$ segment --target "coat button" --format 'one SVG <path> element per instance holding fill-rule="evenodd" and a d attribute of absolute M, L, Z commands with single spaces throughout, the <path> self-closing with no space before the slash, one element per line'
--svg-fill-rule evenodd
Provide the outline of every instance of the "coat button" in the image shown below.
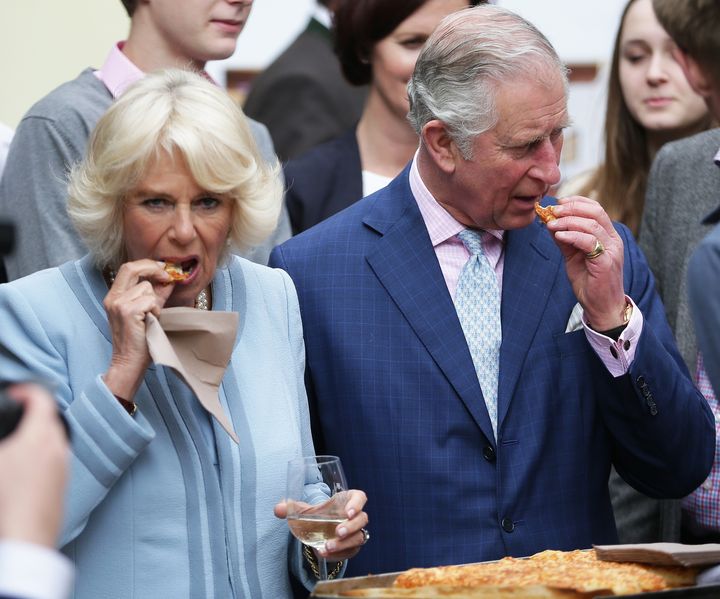
<path fill-rule="evenodd" d="M 502 527 L 505 532 L 509 533 L 513 532 L 514 528 L 514 522 L 509 518 L 504 518 L 501 523 Z"/>
<path fill-rule="evenodd" d="M 492 446 L 487 445 L 483 449 L 483 457 L 489 462 L 494 462 L 496 459 L 496 455 L 495 451 Z"/>

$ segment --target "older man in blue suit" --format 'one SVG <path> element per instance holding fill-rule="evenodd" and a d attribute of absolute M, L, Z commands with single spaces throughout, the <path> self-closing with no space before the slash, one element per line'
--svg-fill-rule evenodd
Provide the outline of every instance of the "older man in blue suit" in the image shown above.
<path fill-rule="evenodd" d="M 655 497 L 681 497 L 703 482 L 713 461 L 714 427 L 708 406 L 693 385 L 674 344 L 646 262 L 626 228 L 613 225 L 598 203 L 577 196 L 553 203 L 554 219 L 546 227 L 535 220 L 535 205 L 557 181 L 563 129 L 568 123 L 566 69 L 545 37 L 519 16 L 494 6 L 481 6 L 447 17 L 427 42 L 410 83 L 411 119 L 422 140 L 412 163 L 386 188 L 275 249 L 270 262 L 287 270 L 297 287 L 306 335 L 307 384 L 314 413 L 317 449 L 341 455 L 353 485 L 367 489 L 373 540 L 348 568 L 354 574 L 527 555 L 548 548 L 568 550 L 617 540 L 607 487 L 610 464 L 635 488 Z"/>

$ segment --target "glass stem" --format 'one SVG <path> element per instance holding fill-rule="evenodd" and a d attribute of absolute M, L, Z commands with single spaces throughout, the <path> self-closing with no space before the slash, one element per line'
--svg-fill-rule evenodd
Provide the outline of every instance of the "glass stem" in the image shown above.
<path fill-rule="evenodd" d="M 319 580 L 326 581 L 328 577 L 327 572 L 327 564 L 325 558 L 318 556 L 318 562 Z"/>

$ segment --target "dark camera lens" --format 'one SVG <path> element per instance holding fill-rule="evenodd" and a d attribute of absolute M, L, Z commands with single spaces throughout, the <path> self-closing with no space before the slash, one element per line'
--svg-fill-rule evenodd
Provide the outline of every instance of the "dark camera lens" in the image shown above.
<path fill-rule="evenodd" d="M 0 440 L 14 431 L 22 416 L 23 410 L 22 405 L 11 399 L 4 390 L 0 389 Z"/>
<path fill-rule="evenodd" d="M 7 255 L 12 251 L 15 241 L 15 233 L 13 225 L 8 222 L 0 220 L 0 256 Z"/>
<path fill-rule="evenodd" d="M 13 432 L 17 426 L 22 417 L 23 411 L 23 406 L 9 397 L 5 389 L 13 383 L 7 382 L 0 382 L 0 440 Z M 67 420 L 58 407 L 57 414 L 62 424 L 68 439 L 70 439 L 70 429 Z M 29 381 L 43 386 L 49 390 L 49 386 L 39 381 Z"/>

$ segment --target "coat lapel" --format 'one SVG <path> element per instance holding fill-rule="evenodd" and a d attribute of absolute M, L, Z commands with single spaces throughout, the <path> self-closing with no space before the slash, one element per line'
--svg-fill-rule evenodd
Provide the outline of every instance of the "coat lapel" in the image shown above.
<path fill-rule="evenodd" d="M 544 226 L 534 221 L 530 226 L 507 232 L 506 240 L 501 311 L 503 340 L 501 345 L 498 396 L 498 431 L 506 414 L 531 344 L 546 308 L 554 280 L 562 263 L 559 251 Z"/>
<path fill-rule="evenodd" d="M 386 195 L 380 196 L 364 220 L 365 224 L 381 235 L 367 253 L 366 259 L 379 280 L 458 395 L 489 441 L 495 439 L 469 351 L 453 304 L 423 220 L 408 184 L 407 168 L 386 190 Z"/>

